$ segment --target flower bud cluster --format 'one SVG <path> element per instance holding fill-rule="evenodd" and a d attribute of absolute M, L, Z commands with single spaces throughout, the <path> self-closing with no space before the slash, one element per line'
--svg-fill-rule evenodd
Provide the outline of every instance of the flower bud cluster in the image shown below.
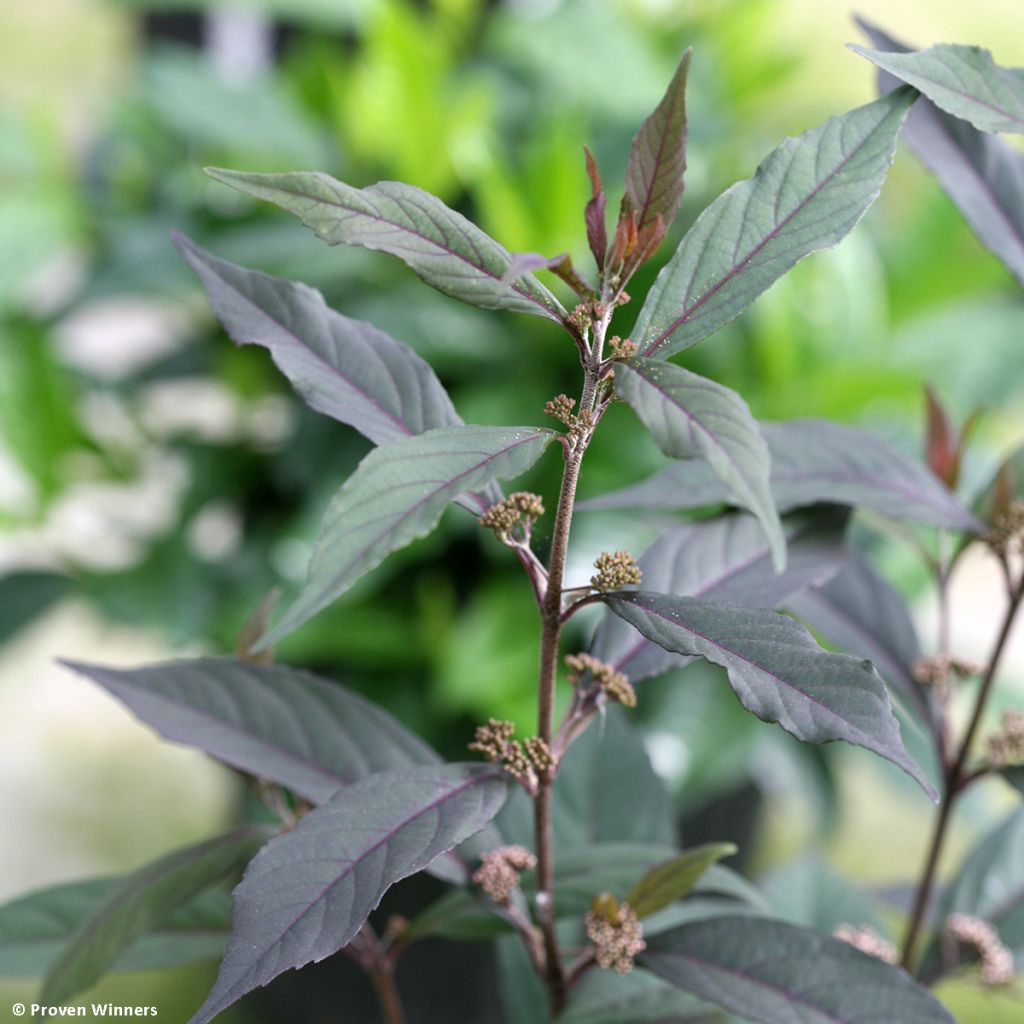
<path fill-rule="evenodd" d="M 482 854 L 480 867 L 472 874 L 472 881 L 481 887 L 494 902 L 503 905 L 507 903 L 513 891 L 519 886 L 522 872 L 536 867 L 536 858 L 525 847 L 518 845 L 497 848 Z"/>
<path fill-rule="evenodd" d="M 532 791 L 536 788 L 539 778 L 544 777 L 555 762 L 546 742 L 539 737 L 530 737 L 522 742 L 513 738 L 515 727 L 513 722 L 491 718 L 486 724 L 477 727 L 473 743 L 469 743 L 468 750 L 481 753 L 489 762 L 500 764 L 505 771 Z"/>
<path fill-rule="evenodd" d="M 595 947 L 595 955 L 598 965 L 605 970 L 613 969 L 620 975 L 628 974 L 633 969 L 635 957 L 646 948 L 642 926 L 636 914 L 627 902 L 617 904 L 614 898 L 607 897 L 602 901 L 595 900 L 595 908 L 585 916 L 585 923 L 588 936 Z"/>
<path fill-rule="evenodd" d="M 545 414 L 552 417 L 569 426 L 575 418 L 572 411 L 577 401 L 563 393 L 546 403 L 544 409 Z"/>
<path fill-rule="evenodd" d="M 585 673 L 589 671 L 602 690 L 610 699 L 630 708 L 636 707 L 637 702 L 636 693 L 627 676 L 617 670 L 610 664 L 603 662 L 587 653 L 566 656 L 566 664 L 570 672 L 569 679 L 572 686 L 579 686 Z"/>
<path fill-rule="evenodd" d="M 916 681 L 927 686 L 945 686 L 953 679 L 964 679 L 982 674 L 983 666 L 973 659 L 944 655 L 938 655 L 933 657 L 919 657 L 913 662 L 912 673 Z"/>
<path fill-rule="evenodd" d="M 589 329 L 593 323 L 593 318 L 591 308 L 586 304 L 578 304 L 567 317 L 567 322 L 581 333 Z"/>
<path fill-rule="evenodd" d="M 620 550 L 613 553 L 603 551 L 594 562 L 594 568 L 599 571 L 591 578 L 591 586 L 596 590 L 603 593 L 620 589 L 628 585 L 641 583 L 642 574 L 634 557 L 626 551 Z"/>
<path fill-rule="evenodd" d="M 947 918 L 945 924 L 945 936 L 960 944 L 974 948 L 981 960 L 981 980 L 984 985 L 992 987 L 1005 986 L 1012 982 L 1014 975 L 1014 958 L 1012 953 L 1000 940 L 998 934 L 991 924 L 977 917 L 964 914 L 954 914 Z"/>
<path fill-rule="evenodd" d="M 1004 555 L 1024 552 L 1024 500 L 1017 500 L 1010 504 L 996 518 L 986 539 L 989 545 L 997 552 Z"/>
<path fill-rule="evenodd" d="M 987 738 L 986 745 L 989 762 L 996 767 L 1013 767 L 1024 765 L 1024 711 L 1012 709 L 1003 712 L 1001 731 Z"/>
<path fill-rule="evenodd" d="M 494 530 L 499 539 L 505 539 L 516 525 L 522 521 L 528 532 L 534 522 L 543 515 L 545 511 L 541 496 L 528 492 L 515 492 L 501 501 L 489 507 L 479 518 L 480 526 Z"/>
<path fill-rule="evenodd" d="M 611 357 L 616 360 L 626 360 L 636 355 L 638 348 L 637 344 L 629 339 L 623 339 L 616 334 L 609 339 L 609 345 L 611 353 Z"/>
<path fill-rule="evenodd" d="M 833 932 L 833 937 L 852 946 L 862 952 L 890 964 L 897 964 L 899 957 L 898 952 L 894 945 L 881 937 L 874 929 L 867 927 L 859 927 L 846 924 L 841 924 Z"/>

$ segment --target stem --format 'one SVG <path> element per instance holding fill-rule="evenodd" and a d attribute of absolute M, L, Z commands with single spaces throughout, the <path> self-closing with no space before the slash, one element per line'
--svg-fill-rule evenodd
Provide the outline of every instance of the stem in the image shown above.
<path fill-rule="evenodd" d="M 361 947 L 359 960 L 369 975 L 374 987 L 383 1016 L 385 1024 L 407 1024 L 394 976 L 395 958 L 393 951 L 386 948 L 370 924 L 366 922 L 357 934 Z"/>
<path fill-rule="evenodd" d="M 972 715 L 955 758 L 946 773 L 944 791 L 925 866 L 916 894 L 909 925 L 904 941 L 901 962 L 904 968 L 909 970 L 915 959 L 916 948 L 934 886 L 938 867 L 954 803 L 970 776 L 965 776 L 964 770 L 996 678 L 998 668 L 1024 595 L 1024 574 L 1012 592 L 1000 630 L 977 695 Z"/>
<path fill-rule="evenodd" d="M 393 964 L 385 957 L 374 961 L 369 971 L 386 1024 L 405 1024 L 406 1019 L 395 983 Z"/>
<path fill-rule="evenodd" d="M 552 747 L 556 680 L 562 624 L 563 583 L 576 491 L 582 460 L 593 433 L 594 423 L 589 430 L 583 426 L 565 446 L 565 463 L 555 518 L 544 598 L 541 608 L 542 625 L 538 693 L 538 737 Z M 564 1007 L 567 987 L 555 926 L 552 821 L 552 788 L 558 764 L 540 776 L 534 803 L 534 816 L 538 887 L 537 907 L 545 954 L 545 977 L 552 1014 L 556 1017 Z M 604 340 L 610 313 L 595 325 L 593 341 L 584 358 L 584 382 L 578 409 L 581 419 L 595 410 Z"/>

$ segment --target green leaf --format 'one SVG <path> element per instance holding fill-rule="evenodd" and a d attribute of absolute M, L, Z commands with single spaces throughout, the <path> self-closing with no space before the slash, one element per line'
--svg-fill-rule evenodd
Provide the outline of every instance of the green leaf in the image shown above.
<path fill-rule="evenodd" d="M 771 456 L 771 489 L 779 513 L 824 502 L 867 508 L 900 520 L 973 533 L 984 532 L 977 520 L 923 464 L 902 454 L 866 431 L 825 420 L 809 419 L 759 424 Z M 693 461 L 672 464 L 639 484 L 581 503 L 580 509 L 636 508 L 669 509 L 697 508 L 729 501 L 728 490 L 705 462 Z"/>
<path fill-rule="evenodd" d="M 639 359 L 616 366 L 615 391 L 632 407 L 665 454 L 678 459 L 703 458 L 725 488 L 730 500 L 753 513 L 761 523 L 771 544 L 773 563 L 777 571 L 784 569 L 786 552 L 782 529 L 769 487 L 770 453 L 746 404 L 736 392 L 682 368 L 661 361 Z"/>
<path fill-rule="evenodd" d="M 477 491 L 496 480 L 517 476 L 530 468 L 557 435 L 551 430 L 529 427 L 454 426 L 434 429 L 418 436 L 380 446 L 369 453 L 331 501 L 311 560 L 307 583 L 281 621 L 260 642 L 255 649 L 268 648 L 328 605 L 392 552 L 433 531 L 447 505 L 467 491 Z"/>
<path fill-rule="evenodd" d="M 507 778 L 491 766 L 456 764 L 377 773 L 349 787 L 303 817 L 294 829 L 275 838 L 253 859 L 233 896 L 232 936 L 214 988 L 190 1024 L 205 1024 L 252 989 L 264 985 L 286 970 L 324 959 L 349 943 L 390 885 L 427 867 L 434 859 L 485 827 L 501 807 L 507 792 Z"/>
<path fill-rule="evenodd" d="M 925 49 L 907 53 L 881 52 L 850 43 L 849 48 L 924 94 L 939 108 L 956 117 L 967 121 L 979 130 L 990 132 L 1024 133 L 1024 69 L 1006 68 L 996 65 L 989 51 L 977 46 L 938 44 Z"/>
<path fill-rule="evenodd" d="M 650 290 L 631 336 L 639 346 L 640 355 L 666 358 L 703 340 L 739 314 L 780 276 L 811 252 L 837 244 L 853 228 L 878 195 L 891 162 L 901 124 L 916 94 L 908 88 L 832 119 L 794 139 L 788 139 L 765 159 L 754 178 L 731 186 L 700 215 Z"/>
<path fill-rule="evenodd" d="M 956 1024 L 947 1011 L 925 990 L 900 969 L 859 952 L 846 943 L 785 923 L 750 917 L 722 917 L 687 924 L 649 939 L 647 950 L 638 957 L 638 964 L 681 988 L 759 1024 L 873 1024 L 885 1021 L 902 1024 Z"/>
<path fill-rule="evenodd" d="M 125 883 L 125 878 L 98 878 L 65 884 L 28 894 L 0 907 L 0 977 L 40 977 L 45 975 L 70 940 L 90 918 L 96 914 Z M 175 910 L 159 924 L 137 939 L 119 955 L 108 971 L 155 970 L 222 956 L 229 932 L 230 898 L 226 891 L 209 889 Z"/>
<path fill-rule="evenodd" d="M 846 557 L 844 534 L 846 516 L 843 512 L 817 510 L 814 514 L 792 515 L 782 522 L 788 554 L 787 569 L 779 575 L 773 571 L 766 535 L 753 516 L 737 513 L 671 527 L 660 535 L 639 559 L 645 590 L 682 596 L 705 597 L 756 608 L 777 608 L 802 588 L 823 583 L 838 571 Z M 641 635 L 618 616 L 607 612 L 595 630 L 590 652 L 623 672 L 635 683 L 689 663 L 692 659 L 668 652 Z"/>
<path fill-rule="evenodd" d="M 541 316 L 562 324 L 567 314 L 557 299 L 530 274 L 519 278 L 513 285 L 502 282 L 513 261 L 510 253 L 476 226 L 429 193 L 406 184 L 384 181 L 360 190 L 320 173 L 304 172 L 269 175 L 208 168 L 210 176 L 252 196 L 274 203 L 295 215 L 327 243 L 355 245 L 396 255 L 427 283 L 448 295 L 487 309 L 503 309 Z"/>
<path fill-rule="evenodd" d="M 643 970 L 635 970 L 624 976 L 619 976 L 606 971 L 594 970 L 587 973 L 571 992 L 567 1009 L 557 1018 L 557 1024 L 671 1024 L 697 1018 L 703 1020 L 710 1008 L 708 1004 Z"/>
<path fill-rule="evenodd" d="M 313 803 L 324 803 L 340 789 L 376 772 L 440 763 L 438 755 L 385 710 L 335 683 L 295 668 L 223 659 L 203 658 L 168 662 L 127 670 L 67 662 L 69 667 L 96 682 L 167 739 L 197 747 L 226 764 L 285 787 Z"/>
<path fill-rule="evenodd" d="M 729 681 L 744 707 L 764 721 L 776 722 L 799 740 L 818 744 L 841 739 L 871 751 L 904 769 L 934 800 L 935 790 L 905 750 L 886 688 L 870 663 L 820 649 L 804 626 L 784 615 L 712 601 L 643 592 L 621 593 L 604 598 L 610 608 L 650 639 L 676 654 L 698 655 L 726 669 Z"/>
<path fill-rule="evenodd" d="M 273 833 L 266 827 L 250 827 L 170 854 L 146 866 L 124 879 L 80 926 L 62 953 L 50 967 L 43 984 L 40 1003 L 56 1005 L 66 1002 L 98 980 L 136 939 L 164 922 L 173 912 L 199 893 L 241 869 Z"/>
<path fill-rule="evenodd" d="M 688 894 L 707 869 L 721 859 L 734 855 L 738 849 L 733 843 L 709 843 L 687 850 L 675 857 L 650 869 L 628 893 L 626 900 L 640 919 L 649 916 Z"/>
<path fill-rule="evenodd" d="M 686 167 L 686 142 L 687 126 L 685 91 L 692 50 L 688 48 L 683 54 L 667 90 L 657 107 L 641 126 L 633 140 L 626 170 L 625 194 L 636 213 L 638 231 L 642 231 L 661 217 L 666 228 L 671 225 L 678 211 L 684 191 L 684 174 Z"/>
<path fill-rule="evenodd" d="M 979 131 L 966 122 L 941 111 L 923 97 L 909 114 L 902 133 L 903 139 L 925 165 L 959 209 L 981 242 L 999 258 L 1020 284 L 1024 287 L 1024 157 L 997 136 Z M 879 50 L 906 52 L 909 48 L 862 19 L 857 20 Z M 898 79 L 879 69 L 879 92 L 886 92 L 898 85 Z"/>

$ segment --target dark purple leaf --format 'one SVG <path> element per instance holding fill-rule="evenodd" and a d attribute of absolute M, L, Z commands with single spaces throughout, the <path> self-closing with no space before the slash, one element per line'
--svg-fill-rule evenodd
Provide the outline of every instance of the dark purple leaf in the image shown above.
<path fill-rule="evenodd" d="M 508 777 L 490 765 L 456 764 L 374 774 L 336 794 L 330 801 L 305 815 L 294 829 L 269 842 L 251 862 L 233 896 L 232 937 L 214 988 L 190 1024 L 205 1024 L 252 989 L 266 984 L 284 971 L 321 960 L 348 945 L 391 884 L 426 868 L 439 856 L 486 826 L 500 808 L 507 794 Z"/>
<path fill-rule="evenodd" d="M 826 639 L 847 653 L 871 660 L 885 681 L 914 713 L 915 719 L 933 730 L 934 717 L 929 698 L 912 674 L 912 666 L 920 651 L 916 630 L 905 599 L 879 574 L 862 554 L 854 550 L 838 573 L 821 586 L 805 589 L 791 596 L 785 605 Z"/>
<path fill-rule="evenodd" d="M 307 583 L 277 626 L 256 647 L 257 651 L 271 645 L 313 617 L 391 553 L 434 530 L 448 504 L 467 491 L 476 492 L 495 481 L 518 476 L 531 467 L 557 435 L 549 429 L 529 427 L 486 427 L 467 425 L 437 429 L 372 450 L 331 500 L 310 562 Z"/>
<path fill-rule="evenodd" d="M 509 252 L 469 221 L 430 194 L 407 184 L 384 181 L 360 190 L 320 173 L 256 174 L 209 168 L 208 172 L 213 178 L 255 197 L 272 202 L 294 214 L 328 244 L 351 244 L 396 255 L 425 281 L 446 294 L 483 308 L 508 310 L 533 314 L 564 324 L 566 313 L 557 299 L 533 277 L 527 274 L 511 285 L 502 282 L 513 260 Z"/>
<path fill-rule="evenodd" d="M 127 877 L 101 877 L 68 883 L 29 893 L 0 907 L 0 976 L 7 978 L 36 978 L 44 976 L 74 936 L 127 882 Z M 212 887 L 190 901 L 181 901 L 169 915 L 138 938 L 118 956 L 107 972 L 164 969 L 203 960 L 218 959 L 223 955 L 229 931 L 230 901 L 228 892 Z"/>
<path fill-rule="evenodd" d="M 825 420 L 793 420 L 775 423 L 762 422 L 759 427 L 771 454 L 771 486 L 776 507 L 782 512 L 824 502 L 868 508 L 891 517 L 964 532 L 982 533 L 980 524 L 924 465 L 901 454 L 866 431 Z M 639 484 L 579 504 L 579 509 L 634 508 L 657 509 L 687 509 L 728 502 L 728 491 L 707 465 L 699 461 L 675 463 Z"/>
<path fill-rule="evenodd" d="M 176 910 L 203 891 L 237 873 L 274 832 L 266 827 L 249 827 L 169 854 L 126 877 L 79 927 L 61 954 L 50 967 L 43 984 L 40 1003 L 59 1006 L 96 982 L 140 936 L 159 926 Z"/>
<path fill-rule="evenodd" d="M 958 207 L 978 237 L 1005 265 L 1020 284 L 1024 286 L 1024 156 L 994 135 L 978 131 L 966 122 L 939 110 L 929 100 L 922 98 L 911 111 L 904 126 L 903 137 L 913 151 L 935 176 L 944 190 Z M 879 50 L 904 52 L 910 49 L 867 21 L 857 20 Z M 887 92 L 898 86 L 900 80 L 879 69 L 879 92 Z"/>
<path fill-rule="evenodd" d="M 898 132 L 916 93 L 907 88 L 832 119 L 797 138 L 787 140 L 763 161 L 755 176 L 728 189 L 700 215 L 650 289 L 631 336 L 642 356 L 666 358 L 703 340 L 742 312 L 753 300 L 808 253 L 835 245 L 850 232 L 877 197 L 894 154 Z"/>
<path fill-rule="evenodd" d="M 743 1017 L 764 1024 L 953 1024 L 955 1020 L 928 991 L 914 982 L 904 971 L 855 950 L 852 946 L 810 930 L 763 918 L 729 916 L 690 923 L 651 938 L 647 950 L 638 957 L 638 964 L 681 988 Z"/>
<path fill-rule="evenodd" d="M 1024 133 L 1024 69 L 1001 67 L 995 63 L 989 51 L 977 46 L 941 43 L 914 52 L 880 52 L 855 44 L 849 44 L 850 49 L 921 92 L 938 107 L 949 114 L 967 121 L 978 129 L 988 132 Z"/>
<path fill-rule="evenodd" d="M 732 501 L 754 514 L 768 537 L 776 570 L 781 571 L 785 565 L 786 549 L 780 521 L 769 488 L 770 455 L 756 423 L 743 399 L 734 391 L 682 368 L 660 360 L 637 359 L 617 364 L 615 380 L 616 393 L 632 407 L 664 453 L 676 459 L 702 458 L 722 483 Z"/>
<path fill-rule="evenodd" d="M 886 687 L 869 662 L 822 650 L 805 627 L 786 615 L 691 597 L 677 597 L 643 591 L 608 595 L 605 600 L 609 607 L 648 638 L 673 653 L 701 657 L 724 668 L 741 704 L 763 721 L 776 722 L 801 741 L 819 744 L 840 739 L 869 750 L 899 766 L 934 799 L 935 790 L 903 746 Z"/>
<path fill-rule="evenodd" d="M 660 216 L 666 227 L 671 224 L 678 211 L 684 191 L 684 174 L 686 167 L 686 142 L 687 124 L 685 95 L 687 75 L 693 50 L 687 49 L 682 56 L 665 94 L 657 107 L 642 125 L 633 140 L 627 166 L 625 192 L 637 213 L 637 231 L 642 232 Z"/>
<path fill-rule="evenodd" d="M 227 659 L 202 658 L 163 663 L 135 669 L 116 669 L 70 662 L 68 666 L 99 684 L 166 739 L 196 747 L 224 763 L 280 785 L 314 803 L 323 803 L 340 789 L 370 774 L 396 768 L 440 764 L 439 756 L 388 712 L 340 685 L 298 669 L 277 665 L 259 665 Z"/>
<path fill-rule="evenodd" d="M 742 513 L 668 528 L 639 559 L 645 590 L 682 596 L 704 597 L 755 608 L 778 608 L 792 595 L 806 587 L 823 583 L 840 569 L 847 555 L 844 543 L 845 514 L 823 513 L 791 516 L 782 522 L 789 555 L 786 572 L 774 573 L 767 539 L 754 517 Z M 693 659 L 669 652 L 647 639 L 613 613 L 607 613 L 598 626 L 591 645 L 591 653 L 625 673 L 635 683 L 687 664 Z"/>

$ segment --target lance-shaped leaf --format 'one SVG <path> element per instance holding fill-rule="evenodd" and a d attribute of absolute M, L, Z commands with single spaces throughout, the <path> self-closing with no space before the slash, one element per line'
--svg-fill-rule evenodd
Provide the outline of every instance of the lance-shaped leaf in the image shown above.
<path fill-rule="evenodd" d="M 329 308 L 320 293 L 308 286 L 243 268 L 214 256 L 177 232 L 173 240 L 204 285 L 211 307 L 231 338 L 239 345 L 256 344 L 267 348 L 278 367 L 312 409 L 353 427 L 376 444 L 392 442 L 436 428 L 464 423 L 431 367 L 410 348 L 367 322 L 351 319 Z M 501 497 L 495 486 L 483 495 L 464 495 L 460 500 L 476 515 Z"/>
<path fill-rule="evenodd" d="M 528 427 L 515 428 L 468 426 L 438 428 L 418 436 L 382 446 L 371 451 L 333 498 L 310 563 L 307 583 L 280 623 L 263 638 L 257 649 L 268 647 L 313 616 L 394 551 L 429 533 L 437 524 L 447 504 L 467 491 L 478 491 L 495 480 L 516 477 L 533 465 L 556 434 L 551 430 Z"/>
<path fill-rule="evenodd" d="M 980 524 L 923 464 L 903 455 L 868 432 L 830 421 L 811 419 L 759 424 L 771 455 L 771 488 L 775 504 L 780 512 L 825 502 L 866 508 L 898 519 L 965 532 L 982 533 Z M 706 464 L 696 461 L 675 463 L 639 484 L 581 503 L 581 509 L 624 508 L 673 509 L 696 508 L 730 501 L 727 489 Z"/>
<path fill-rule="evenodd" d="M 377 445 L 398 440 L 438 427 L 459 425 L 462 421 L 430 366 L 411 349 L 369 323 L 349 318 L 328 308 L 321 293 L 305 285 L 243 268 L 213 255 L 179 234 L 174 241 L 202 282 L 214 313 L 238 345 L 255 344 L 268 349 L 279 369 L 313 409 L 354 427 Z"/>
<path fill-rule="evenodd" d="M 1024 156 L 994 135 L 978 131 L 966 122 L 941 111 L 926 99 L 920 99 L 909 113 L 903 131 L 903 138 L 957 206 L 978 237 L 1004 264 L 1020 283 L 1024 286 Z M 905 52 L 910 49 L 866 21 L 857 19 L 878 50 Z M 898 86 L 899 80 L 879 68 L 879 92 L 887 92 Z"/>
<path fill-rule="evenodd" d="M 839 570 L 847 556 L 844 541 L 845 513 L 835 510 L 809 515 L 792 515 L 782 522 L 789 555 L 786 570 L 779 575 L 772 570 L 768 540 L 754 517 L 738 513 L 671 527 L 660 536 L 639 559 L 646 590 L 675 595 L 705 597 L 755 608 L 777 608 L 799 590 L 825 582 Z M 590 653 L 624 673 L 635 683 L 689 663 L 692 659 L 668 652 L 646 638 L 613 613 L 606 613 L 595 630 Z"/>
<path fill-rule="evenodd" d="M 955 44 L 938 44 L 923 50 L 903 53 L 877 51 L 855 44 L 849 44 L 851 49 L 922 93 L 939 108 L 956 117 L 967 121 L 978 129 L 989 132 L 1024 133 L 1024 69 L 1001 67 L 995 63 L 990 52 L 980 47 Z"/>
<path fill-rule="evenodd" d="M 933 727 L 933 714 L 928 697 L 912 674 L 912 666 L 920 651 L 917 635 L 906 601 L 873 567 L 864 555 L 853 549 L 844 566 L 822 586 L 807 589 L 794 594 L 787 602 L 787 607 L 829 641 L 848 653 L 871 660 L 887 683 L 915 710 L 917 719 Z"/>
<path fill-rule="evenodd" d="M 201 658 L 163 663 L 128 670 L 68 662 L 68 666 L 99 684 L 166 739 L 197 747 L 224 763 L 287 788 L 313 803 L 324 803 L 341 788 L 371 774 L 392 769 L 440 763 L 439 755 L 385 710 L 340 685 L 298 669 L 280 665 L 260 665 L 228 659 Z"/>
<path fill-rule="evenodd" d="M 708 1004 L 643 970 L 635 970 L 622 977 L 605 971 L 589 971 L 571 991 L 567 1008 L 557 1019 L 557 1024 L 671 1024 L 676 1024 L 693 1019 L 705 1021 L 711 1008 Z"/>
<path fill-rule="evenodd" d="M 507 793 L 507 778 L 491 766 L 457 764 L 380 773 L 354 784 L 302 818 L 294 829 L 274 839 L 254 858 L 234 893 L 231 940 L 213 990 L 190 1024 L 204 1024 L 252 989 L 266 984 L 284 971 L 321 960 L 348 944 L 386 891 L 395 882 L 427 867 L 436 858 L 486 826 L 498 811 Z"/>
<path fill-rule="evenodd" d="M 752 512 L 759 520 L 769 540 L 776 571 L 784 568 L 786 551 L 784 535 L 769 487 L 770 454 L 746 403 L 736 392 L 682 368 L 659 360 L 637 360 L 616 366 L 615 391 L 632 407 L 664 453 L 678 459 L 703 458 L 725 488 L 730 500 Z"/>
<path fill-rule="evenodd" d="M 811 252 L 837 244 L 856 224 L 878 195 L 894 153 L 898 131 L 916 94 L 906 88 L 830 120 L 794 139 L 788 139 L 763 161 L 755 177 L 731 187 L 701 214 L 651 288 L 632 334 L 641 355 L 666 358 L 704 339 L 735 317 L 793 265 Z"/>
<path fill-rule="evenodd" d="M 80 926 L 65 949 L 51 966 L 44 981 L 40 1001 L 49 1005 L 57 1005 L 67 1001 L 96 982 L 140 936 L 160 925 L 177 909 L 204 890 L 239 871 L 271 836 L 272 830 L 261 827 L 251 827 L 172 853 L 146 866 L 124 879 Z"/>
<path fill-rule="evenodd" d="M 502 281 L 512 264 L 511 254 L 487 234 L 432 195 L 407 184 L 385 181 L 360 190 L 317 172 L 258 174 L 210 168 L 207 172 L 216 179 L 250 195 L 272 202 L 294 214 L 328 244 L 350 244 L 384 252 L 398 257 L 426 282 L 446 294 L 480 307 L 528 313 L 564 323 L 565 311 L 557 300 L 533 275 L 524 275 L 511 285 Z"/>
<path fill-rule="evenodd" d="M 776 722 L 801 741 L 819 744 L 840 739 L 868 749 L 900 767 L 934 798 L 935 790 L 905 750 L 885 685 L 870 663 L 821 649 L 804 626 L 785 615 L 702 599 L 640 592 L 610 595 L 605 599 L 610 608 L 652 641 L 675 653 L 700 656 L 726 670 L 730 683 L 744 707 L 764 721 Z"/>
<path fill-rule="evenodd" d="M 27 894 L 0 907 L 0 977 L 43 977 L 84 924 L 103 908 L 127 880 L 121 877 L 103 877 L 68 883 Z M 181 903 L 161 922 L 133 941 L 116 959 L 107 971 L 155 970 L 207 959 L 219 959 L 223 954 L 229 932 L 230 898 L 227 892 L 216 888 L 207 890 L 191 901 Z"/>
<path fill-rule="evenodd" d="M 659 911 L 688 894 L 708 869 L 718 861 L 737 853 L 737 847 L 731 843 L 709 843 L 690 849 L 650 869 L 629 892 L 626 899 L 639 918 L 644 918 Z"/>
<path fill-rule="evenodd" d="M 693 50 L 686 49 L 662 100 L 642 125 L 633 140 L 626 170 L 625 194 L 637 214 L 637 228 L 640 233 L 660 216 L 667 228 L 677 214 L 684 190 L 684 174 L 686 167 L 686 143 L 687 123 L 685 99 L 686 81 Z"/>
<path fill-rule="evenodd" d="M 852 946 L 815 932 L 781 922 L 757 918 L 728 916 L 686 924 L 649 939 L 647 950 L 639 955 L 637 963 L 679 987 L 743 1017 L 764 1024 L 946 1024 L 955 1024 L 954 1019 L 928 991 L 916 983 L 902 970 L 855 950 Z"/>

